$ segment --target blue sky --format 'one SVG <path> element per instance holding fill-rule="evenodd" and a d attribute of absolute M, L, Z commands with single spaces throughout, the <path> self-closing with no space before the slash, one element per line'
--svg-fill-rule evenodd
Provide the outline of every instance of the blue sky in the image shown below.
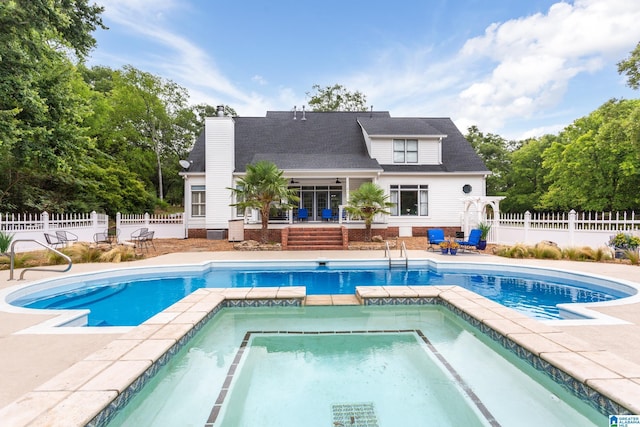
<path fill-rule="evenodd" d="M 576 119 L 589 113 L 611 98 L 640 98 L 640 93 L 625 86 L 625 78 L 617 73 L 616 63 L 628 56 L 640 39 L 640 0 L 576 0 L 569 2 L 546 0 L 384 0 L 261 1 L 157 0 L 95 0 L 105 7 L 103 18 L 109 30 L 95 32 L 98 44 L 87 63 L 118 68 L 127 64 L 174 81 L 189 90 L 191 103 L 228 104 L 242 116 L 264 116 L 267 110 L 288 110 L 307 104 L 313 84 L 324 87 L 338 83 L 353 91 L 361 91 L 375 110 L 387 110 L 394 116 L 450 116 L 464 133 L 470 124 L 512 140 L 557 132 Z"/>

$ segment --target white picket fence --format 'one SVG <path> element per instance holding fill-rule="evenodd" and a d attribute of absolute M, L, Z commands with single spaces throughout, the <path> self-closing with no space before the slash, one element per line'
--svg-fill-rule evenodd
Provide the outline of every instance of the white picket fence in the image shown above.
<path fill-rule="evenodd" d="M 152 215 L 147 213 L 138 215 L 117 214 L 114 222 L 110 223 L 107 215 L 94 212 L 89 213 L 73 214 L 50 214 L 46 212 L 39 214 L 0 214 L 0 231 L 14 235 L 12 240 L 28 240 L 15 243 L 15 252 L 22 252 L 43 248 L 39 245 L 29 240 L 35 240 L 46 244 L 45 233 L 54 235 L 56 231 L 64 230 L 76 234 L 80 242 L 94 242 L 94 234 L 105 232 L 110 226 L 115 226 L 119 233 L 117 238 L 120 242 L 129 240 L 132 233 L 139 228 L 146 227 L 155 233 L 153 238 L 186 238 L 186 226 L 183 213 L 160 215 Z"/>
<path fill-rule="evenodd" d="M 640 215 L 624 212 L 584 212 L 578 213 L 573 210 L 569 212 L 561 213 L 531 213 L 517 214 L 501 213 L 499 219 L 488 219 L 492 225 L 487 242 L 508 245 L 519 243 L 532 245 L 542 241 L 552 241 L 563 247 L 572 247 L 589 246 L 595 248 L 606 246 L 611 236 L 619 232 L 625 232 L 640 236 Z"/>

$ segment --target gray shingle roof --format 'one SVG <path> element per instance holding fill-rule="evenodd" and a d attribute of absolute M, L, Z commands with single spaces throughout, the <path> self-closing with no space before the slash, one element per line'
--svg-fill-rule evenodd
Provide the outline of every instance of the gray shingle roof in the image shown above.
<path fill-rule="evenodd" d="M 435 136 L 442 136 L 441 132 L 433 127 L 424 118 L 383 118 L 369 119 L 360 119 L 360 123 L 367 133 L 371 136 L 379 135 L 390 136 L 422 136 L 426 135 Z"/>
<path fill-rule="evenodd" d="M 383 170 L 389 172 L 490 172 L 468 142 L 449 118 L 391 118 L 388 112 L 306 112 L 304 121 L 302 112 L 298 110 L 295 121 L 293 112 L 270 112 L 264 117 L 235 117 L 235 172 L 245 172 L 246 165 L 261 160 L 269 160 L 284 170 L 337 169 Z M 382 135 L 413 136 L 422 135 L 443 136 L 442 148 L 443 165 L 381 165 L 368 155 L 361 126 L 371 135 Z M 187 172 L 204 172 L 205 162 L 204 131 L 197 140 L 188 159 L 193 162 Z"/>
<path fill-rule="evenodd" d="M 379 164 L 368 155 L 363 135 L 357 121 L 360 116 L 369 116 L 369 112 L 306 112 L 303 119 L 303 113 L 298 110 L 295 121 L 293 112 L 268 112 L 266 118 L 236 118 L 235 132 L 236 142 L 236 172 L 245 171 L 246 165 L 258 160 L 270 160 L 280 168 L 289 170 L 326 169 L 380 169 Z M 373 117 L 389 117 L 389 112 L 374 112 Z"/>

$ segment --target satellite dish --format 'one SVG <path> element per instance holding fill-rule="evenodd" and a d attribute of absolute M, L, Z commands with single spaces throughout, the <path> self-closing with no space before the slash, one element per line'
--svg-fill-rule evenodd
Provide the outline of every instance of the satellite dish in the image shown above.
<path fill-rule="evenodd" d="M 179 160 L 179 164 L 185 169 L 188 169 L 190 166 L 191 165 L 189 161 L 185 160 Z"/>

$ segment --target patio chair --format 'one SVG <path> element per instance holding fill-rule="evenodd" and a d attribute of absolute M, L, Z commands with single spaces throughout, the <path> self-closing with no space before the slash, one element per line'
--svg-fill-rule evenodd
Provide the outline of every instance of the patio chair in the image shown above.
<path fill-rule="evenodd" d="M 141 236 L 148 232 L 148 228 L 147 227 L 143 227 L 141 228 L 136 230 L 130 235 L 131 237 L 131 241 L 135 242 L 135 241 L 139 240 Z"/>
<path fill-rule="evenodd" d="M 482 230 L 478 229 L 472 229 L 469 234 L 468 240 L 464 241 L 458 241 L 463 252 L 467 252 L 465 251 L 472 248 L 476 250 L 482 235 Z"/>
<path fill-rule="evenodd" d="M 77 242 L 79 237 L 75 234 L 67 231 L 61 230 L 59 230 L 55 232 L 57 239 L 65 246 L 70 242 Z"/>
<path fill-rule="evenodd" d="M 298 213 L 297 215 L 298 221 L 303 221 L 308 220 L 308 210 L 305 208 L 300 208 L 299 210 L 298 208 Z"/>
<path fill-rule="evenodd" d="M 137 241 L 136 239 L 137 244 L 141 249 L 141 251 L 144 250 L 148 252 L 149 245 L 151 245 L 155 251 L 155 246 L 153 242 L 154 236 L 155 231 L 146 231 L 138 237 Z"/>
<path fill-rule="evenodd" d="M 430 250 L 434 251 L 439 249 L 439 244 L 445 241 L 444 229 L 428 229 L 427 232 L 428 244 L 427 251 Z"/>
<path fill-rule="evenodd" d="M 56 236 L 48 233 L 44 233 L 45 239 L 48 245 L 54 248 L 56 248 L 59 246 L 64 244 L 64 242 L 59 240 Z"/>
<path fill-rule="evenodd" d="M 333 219 L 332 210 L 328 208 L 324 209 L 322 209 L 322 220 L 325 221 L 330 221 Z"/>

